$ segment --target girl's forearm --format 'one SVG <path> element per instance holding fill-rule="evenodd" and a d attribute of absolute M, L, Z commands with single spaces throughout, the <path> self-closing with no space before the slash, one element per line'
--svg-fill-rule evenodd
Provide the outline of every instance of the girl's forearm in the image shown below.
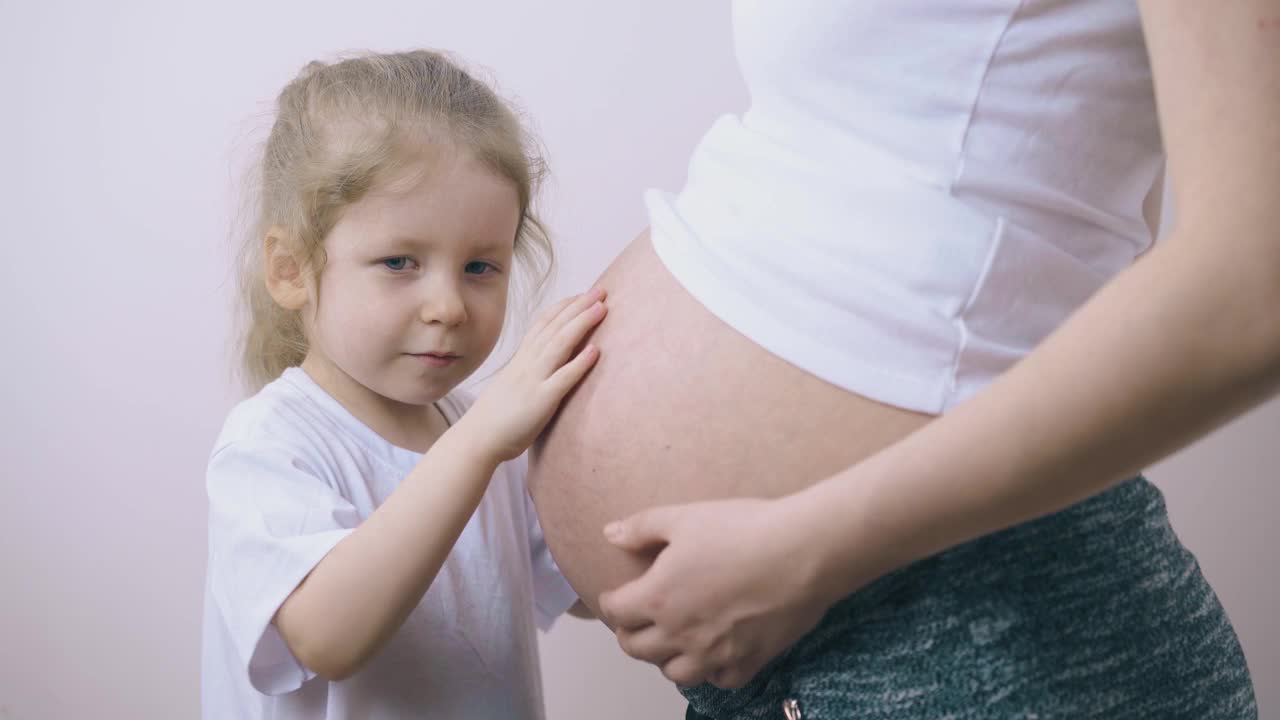
<path fill-rule="evenodd" d="M 341 680 L 358 670 L 396 631 L 426 592 L 480 501 L 497 464 L 473 443 L 464 419 L 441 436 L 391 496 L 355 530 L 332 549 L 284 603 L 274 619 L 281 634 L 299 661 L 328 680 Z"/>
<path fill-rule="evenodd" d="M 816 533 L 818 593 L 835 600 L 889 571 L 977 537 L 1065 508 L 1126 478 L 1264 400 L 1280 386 L 1280 324 L 1273 313 L 1280 304 L 1280 250 L 1266 222 L 1233 230 L 1260 234 L 1218 244 L 1199 238 L 1171 238 L 1105 287 L 1035 351 L 969 401 L 868 460 L 786 500 L 788 511 L 798 514 L 796 525 Z"/>

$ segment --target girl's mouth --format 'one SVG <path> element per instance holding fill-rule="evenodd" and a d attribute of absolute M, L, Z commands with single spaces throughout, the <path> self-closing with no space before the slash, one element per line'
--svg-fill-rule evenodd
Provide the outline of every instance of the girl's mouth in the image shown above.
<path fill-rule="evenodd" d="M 411 356 L 432 367 L 447 367 L 455 361 L 459 359 L 459 356 L 449 353 L 422 353 L 420 354 L 411 354 Z"/>

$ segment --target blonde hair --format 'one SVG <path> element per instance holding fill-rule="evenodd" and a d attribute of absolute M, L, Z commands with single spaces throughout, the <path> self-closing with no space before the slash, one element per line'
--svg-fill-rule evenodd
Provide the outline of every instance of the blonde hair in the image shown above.
<path fill-rule="evenodd" d="M 255 173 L 259 186 L 254 193 L 257 220 L 243 242 L 239 262 L 239 292 L 242 306 L 241 369 L 245 384 L 254 392 L 303 360 L 308 348 L 300 314 L 275 304 L 265 284 L 264 239 L 272 228 L 281 228 L 303 270 L 316 279 L 325 262 L 324 241 L 344 210 L 413 159 L 424 142 L 451 144 L 468 151 L 493 172 L 511 181 L 518 191 L 520 221 L 514 243 L 518 287 L 532 297 L 545 286 L 554 266 L 554 255 L 547 231 L 533 210 L 533 200 L 546 170 L 534 142 L 512 110 L 488 87 L 440 52 L 422 50 L 399 53 L 354 55 L 334 63 L 310 62 L 278 95 L 273 125 Z"/>

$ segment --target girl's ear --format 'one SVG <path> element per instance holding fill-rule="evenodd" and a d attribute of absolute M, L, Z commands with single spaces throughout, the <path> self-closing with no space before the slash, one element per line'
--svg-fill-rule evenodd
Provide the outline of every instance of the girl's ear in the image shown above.
<path fill-rule="evenodd" d="M 308 301 L 308 291 L 306 279 L 301 269 L 301 265 L 292 251 L 292 246 L 282 228 L 272 227 L 264 238 L 264 248 L 265 276 L 268 292 L 278 305 L 287 310 L 296 311 L 301 309 Z"/>

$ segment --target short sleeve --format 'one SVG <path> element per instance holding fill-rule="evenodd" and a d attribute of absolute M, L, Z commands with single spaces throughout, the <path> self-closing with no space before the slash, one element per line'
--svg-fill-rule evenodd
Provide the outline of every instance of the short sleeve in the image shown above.
<path fill-rule="evenodd" d="M 271 621 L 281 605 L 322 558 L 360 523 L 359 515 L 354 506 L 290 449 L 252 440 L 234 442 L 217 450 L 210 459 L 206 480 L 210 507 L 208 583 L 213 608 L 223 623 L 237 657 L 227 659 L 246 671 L 253 687 L 264 694 L 277 695 L 295 690 L 315 675 L 293 656 Z"/>
<path fill-rule="evenodd" d="M 578 601 L 579 597 L 577 593 L 569 584 L 556 563 L 545 540 L 533 503 L 526 490 L 525 494 L 526 514 L 528 525 L 535 612 L 538 627 L 544 632 L 549 630 L 557 618 L 564 613 Z"/>

